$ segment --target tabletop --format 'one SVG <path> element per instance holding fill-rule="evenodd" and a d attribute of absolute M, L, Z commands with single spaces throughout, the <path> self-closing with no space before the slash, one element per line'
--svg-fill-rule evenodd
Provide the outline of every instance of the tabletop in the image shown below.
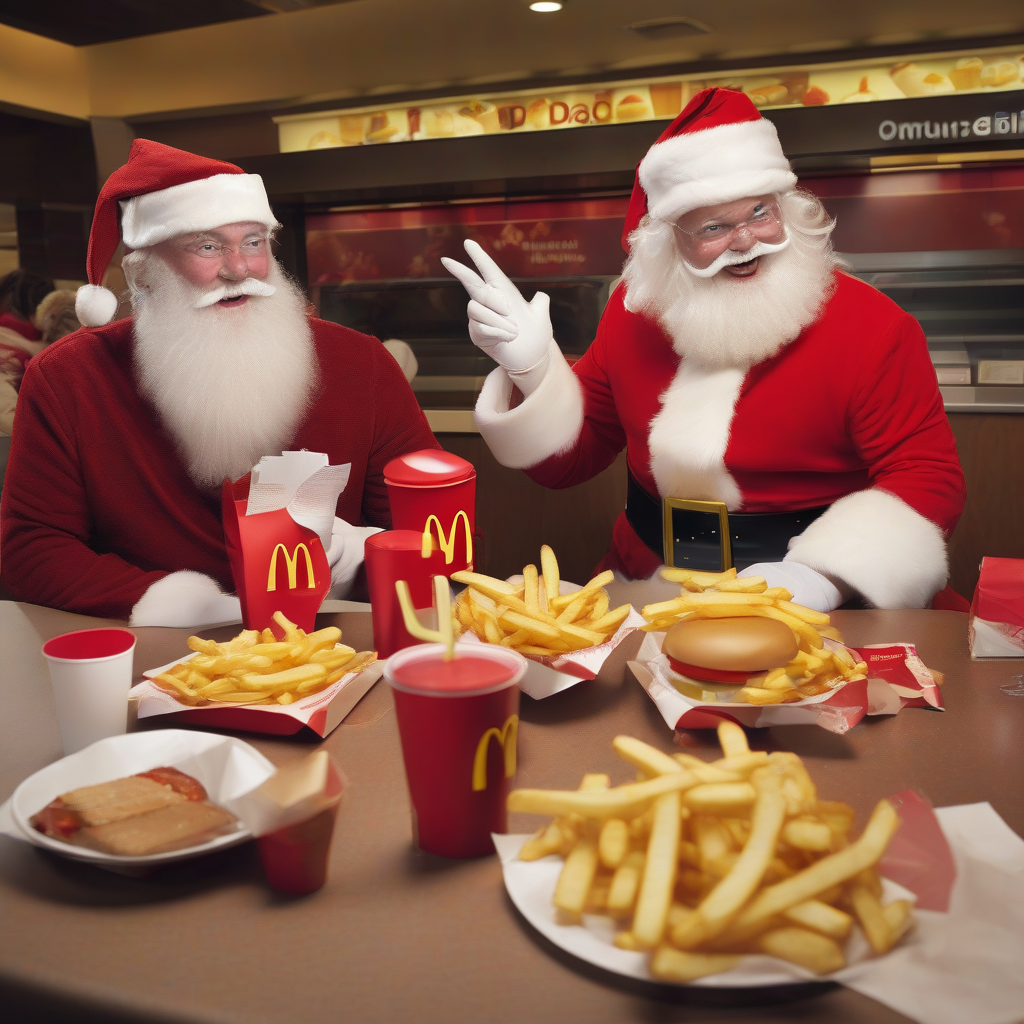
<path fill-rule="evenodd" d="M 576 961 L 547 944 L 518 914 L 506 896 L 496 856 L 458 863 L 415 851 L 392 700 L 387 685 L 378 683 L 324 742 L 352 781 L 334 836 L 329 882 L 319 893 L 297 900 L 276 895 L 266 887 L 251 844 L 142 878 L 121 877 L 58 857 L 0 834 L 0 1003 L 8 1020 L 284 1024 L 327 1021 L 368 1022 L 638 1022 L 644 1024 L 717 1021 L 896 1024 L 907 1019 L 860 994 L 837 986 L 796 1001 L 629 983 Z M 998 691 L 1021 662 L 972 662 L 968 655 L 966 614 L 930 611 L 840 611 L 832 619 L 851 644 L 913 642 L 927 665 L 944 673 L 945 712 L 908 708 L 897 716 L 866 719 L 843 737 L 808 725 L 749 731 L 752 748 L 794 750 L 804 758 L 823 798 L 850 801 L 862 822 L 877 799 L 915 786 L 939 806 L 988 800 L 1014 830 L 1024 835 L 1024 701 Z M 522 697 L 517 786 L 575 788 L 583 771 L 608 771 L 617 784 L 633 773 L 612 755 L 611 739 L 626 732 L 671 752 L 674 736 L 624 664 L 640 640 L 634 636 L 617 650 L 598 677 L 540 702 Z M 0 694 L 0 801 L 25 777 L 62 755 L 41 643 L 54 635 L 102 621 L 34 606 L 0 602 Z M 138 628 L 135 674 L 185 653 L 188 629 Z M 301 735 L 284 739 L 243 736 L 279 766 L 303 757 L 321 740 Z M 357 650 L 371 645 L 372 629 L 365 611 L 321 615 L 317 625 L 337 624 Z M 716 745 L 713 732 L 689 731 L 680 740 L 709 760 Z M 511 831 L 534 830 L 538 820 L 512 817 Z"/>

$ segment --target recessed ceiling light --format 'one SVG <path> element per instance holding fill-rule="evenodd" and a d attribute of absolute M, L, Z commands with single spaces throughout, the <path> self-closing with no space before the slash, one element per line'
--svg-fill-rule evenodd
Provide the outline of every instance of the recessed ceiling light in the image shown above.
<path fill-rule="evenodd" d="M 529 10 L 539 13 L 551 13 L 556 12 L 562 9 L 563 3 L 558 0 L 538 0 L 529 4 Z"/>

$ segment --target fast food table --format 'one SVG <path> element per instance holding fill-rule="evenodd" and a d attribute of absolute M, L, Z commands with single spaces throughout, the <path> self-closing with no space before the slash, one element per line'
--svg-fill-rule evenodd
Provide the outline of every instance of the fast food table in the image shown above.
<path fill-rule="evenodd" d="M 851 990 L 833 987 L 796 1001 L 629 983 L 578 962 L 550 946 L 519 917 L 505 893 L 497 857 L 452 863 L 414 851 L 400 749 L 390 690 L 380 681 L 325 742 L 352 780 L 336 829 L 328 885 L 315 895 L 295 900 L 276 895 L 265 885 L 252 843 L 145 878 L 122 877 L 52 855 L 0 834 L 0 1007 L 6 1020 L 105 1022 L 395 1022 L 670 1022 L 706 1021 L 897 1022 L 907 1018 Z M 794 750 L 804 757 L 824 799 L 846 799 L 857 808 L 859 826 L 877 799 L 916 786 L 940 806 L 988 800 L 1014 830 L 1024 835 L 1024 701 L 999 691 L 1021 662 L 970 662 L 965 613 L 930 611 L 839 611 L 832 619 L 852 644 L 913 641 L 927 666 L 944 672 L 946 712 L 910 708 L 893 717 L 868 718 L 843 737 L 809 726 L 750 731 L 752 748 Z M 598 678 L 539 702 L 522 698 L 517 786 L 576 788 L 583 771 L 609 771 L 614 783 L 627 781 L 632 771 L 613 757 L 611 739 L 627 732 L 670 752 L 673 736 L 624 664 L 640 641 L 635 637 L 620 647 Z M 62 755 L 55 712 L 41 646 L 50 636 L 107 622 L 23 604 L 0 602 L 0 694 L 0 800 L 6 799 L 21 780 Z M 139 627 L 135 674 L 185 653 L 189 630 Z M 243 736 L 280 766 L 314 750 L 316 737 L 268 738 Z M 317 626 L 336 624 L 357 650 L 371 646 L 370 615 L 362 610 L 320 615 Z M 710 760 L 713 733 L 689 732 L 684 739 Z M 511 831 L 532 831 L 540 821 L 523 817 L 510 823 Z M 222 640 L 234 629 L 207 633 Z"/>

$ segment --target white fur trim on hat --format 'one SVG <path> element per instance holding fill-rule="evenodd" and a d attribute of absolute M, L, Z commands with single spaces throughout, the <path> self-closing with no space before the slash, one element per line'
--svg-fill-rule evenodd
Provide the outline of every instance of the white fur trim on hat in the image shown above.
<path fill-rule="evenodd" d="M 799 562 L 823 574 L 837 578 L 854 588 L 874 607 L 890 609 L 927 607 L 934 595 L 945 586 L 948 578 L 948 560 L 944 537 L 939 527 L 893 494 L 876 487 L 848 495 L 838 500 L 800 535 L 791 539 L 786 560 Z"/>
<path fill-rule="evenodd" d="M 679 135 L 652 146 L 639 167 L 639 178 L 648 199 L 648 211 L 653 218 L 664 221 L 673 221 L 688 212 L 702 207 L 749 197 L 788 191 L 796 186 L 797 181 L 783 152 L 774 125 L 766 119 L 740 122 Z"/>
<path fill-rule="evenodd" d="M 512 382 L 504 369 L 499 367 L 488 376 L 477 402 L 474 417 L 481 434 L 499 463 L 510 468 L 525 469 L 536 465 L 548 458 L 573 446 L 579 436 L 583 423 L 583 396 L 578 380 L 553 340 L 549 349 L 549 366 L 540 384 L 518 407 L 509 410 Z"/>
<path fill-rule="evenodd" d="M 135 197 L 121 202 L 123 240 L 128 249 L 140 249 L 183 234 L 211 230 L 228 224 L 256 222 L 273 229 L 277 224 L 268 200 L 262 178 L 255 174 L 218 174 Z"/>
<path fill-rule="evenodd" d="M 100 285 L 85 284 L 77 290 L 75 304 L 76 315 L 81 324 L 86 327 L 98 327 L 109 323 L 116 313 L 118 305 L 118 300 L 114 293 Z"/>

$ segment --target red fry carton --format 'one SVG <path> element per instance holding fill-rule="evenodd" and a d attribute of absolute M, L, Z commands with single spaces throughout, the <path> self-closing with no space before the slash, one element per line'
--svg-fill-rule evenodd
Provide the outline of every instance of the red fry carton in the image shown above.
<path fill-rule="evenodd" d="M 279 638 L 284 634 L 271 617 L 278 610 L 307 633 L 315 630 L 315 617 L 331 586 L 330 569 L 320 536 L 314 531 L 297 523 L 286 508 L 246 515 L 250 480 L 248 475 L 233 483 L 225 480 L 222 491 L 223 521 L 227 550 L 240 603 L 244 628 L 261 630 L 270 627 Z"/>
<path fill-rule="evenodd" d="M 974 593 L 970 611 L 969 632 L 971 658 L 1024 658 L 1024 559 L 983 557 L 981 565 L 979 580 Z"/>

